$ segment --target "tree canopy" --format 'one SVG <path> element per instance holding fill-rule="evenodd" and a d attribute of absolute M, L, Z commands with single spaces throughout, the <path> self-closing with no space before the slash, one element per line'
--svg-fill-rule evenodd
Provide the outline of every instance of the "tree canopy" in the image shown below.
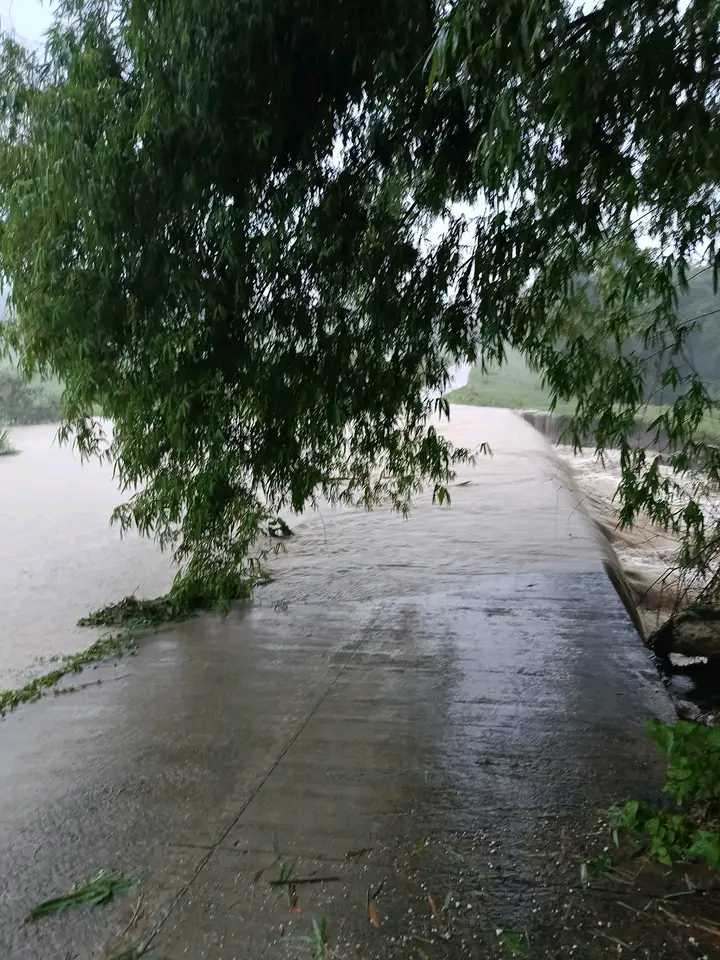
<path fill-rule="evenodd" d="M 711 272 L 717 292 L 720 140 L 718 124 L 720 9 L 716 0 L 603 0 L 590 8 L 567 0 L 381 0 L 372 6 L 353 0 L 63 0 L 43 52 L 32 54 L 5 37 L 0 72 L 0 269 L 12 292 L 4 339 L 21 355 L 26 373 L 54 374 L 65 383 L 65 422 L 87 454 L 102 448 L 97 408 L 114 421 L 108 451 L 130 496 L 116 516 L 176 548 L 185 579 L 222 598 L 233 594 L 266 518 L 287 506 L 299 510 L 318 495 L 370 504 L 386 496 L 401 509 L 424 482 L 442 492 L 464 450 L 452 450 L 427 418 L 448 408 L 439 396 L 454 362 L 497 362 L 511 345 L 542 371 L 553 397 L 577 400 L 576 438 L 592 430 L 600 449 L 612 444 L 623 449 L 623 519 L 630 522 L 639 508 L 686 533 L 685 565 L 710 570 L 719 536 L 701 510 L 702 485 L 719 481 L 720 451 L 697 440 L 694 430 L 715 401 L 700 376 L 679 362 L 691 320 L 678 318 L 677 301 L 694 263 Z M 628 442 L 654 357 L 675 399 L 656 426 L 672 446 L 671 465 L 703 477 L 679 506 L 661 466 Z M 631 337 L 644 349 L 623 349 Z"/>

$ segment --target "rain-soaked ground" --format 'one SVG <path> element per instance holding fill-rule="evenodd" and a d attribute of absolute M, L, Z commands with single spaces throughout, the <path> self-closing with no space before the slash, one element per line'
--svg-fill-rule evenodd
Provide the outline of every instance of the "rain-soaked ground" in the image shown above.
<path fill-rule="evenodd" d="M 144 642 L 138 655 L 72 679 L 78 690 L 21 707 L 0 724 L 0 958 L 100 958 L 147 946 L 162 960 L 332 957 L 341 960 L 505 957 L 615 956 L 629 936 L 572 907 L 586 837 L 597 824 L 597 810 L 620 798 L 656 796 L 662 773 L 641 728 L 648 716 L 673 717 L 668 697 L 605 571 L 602 543 L 557 472 L 562 469 L 542 437 L 510 411 L 456 407 L 450 434 L 471 447 L 488 440 L 494 452 L 458 477 L 449 511 L 421 497 L 409 521 L 387 512 L 321 511 L 295 522 L 296 535 L 274 565 L 274 582 L 225 618 L 209 615 L 163 631 Z M 140 878 L 136 892 L 104 906 L 23 924 L 29 908 L 105 868 Z M 693 957 L 683 929 L 683 946 L 671 936 L 641 943 L 624 957 Z M 83 521 L 65 514 L 67 533 L 81 550 Z M 69 630 L 76 611 L 63 596 L 55 613 Z M 327 926 L 328 951 L 312 939 L 312 918 Z M 56 510 L 73 495 L 59 478 L 55 488 Z M 47 622 L 48 612 L 36 598 L 38 621 Z M 83 598 L 85 608 L 108 597 Z"/>

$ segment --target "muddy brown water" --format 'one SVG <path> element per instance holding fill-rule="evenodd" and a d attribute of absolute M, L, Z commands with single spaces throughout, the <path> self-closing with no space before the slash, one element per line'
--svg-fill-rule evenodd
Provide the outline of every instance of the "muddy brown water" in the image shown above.
<path fill-rule="evenodd" d="M 461 466 L 450 489 L 451 507 L 433 507 L 430 491 L 416 497 L 412 514 L 423 522 L 409 522 L 387 508 L 369 512 L 323 507 L 308 513 L 292 523 L 298 536 L 285 556 L 279 557 L 272 570 L 276 583 L 271 591 L 292 600 L 318 597 L 347 600 L 412 591 L 432 572 L 437 585 L 460 585 L 465 577 L 488 573 L 501 574 L 537 568 L 571 571 L 596 570 L 607 546 L 586 520 L 577 494 L 565 481 L 564 467 L 544 438 L 518 416 L 504 409 L 453 406 L 451 421 L 442 425 L 442 431 L 454 444 L 477 451 L 482 443 L 488 443 L 492 454 L 478 453 L 475 466 Z M 374 548 L 370 555 L 365 547 L 371 538 Z"/>
<path fill-rule="evenodd" d="M 169 589 L 177 567 L 151 542 L 130 531 L 122 539 L 109 520 L 112 509 L 125 499 L 114 480 L 111 466 L 94 460 L 83 463 L 71 445 L 58 444 L 56 424 L 10 428 L 11 445 L 20 452 L 15 456 L 0 457 L 0 601 L 3 607 L 0 628 L 0 689 L 19 685 L 46 668 L 49 659 L 87 647 L 100 632 L 76 626 L 79 617 L 130 594 L 145 597 L 161 595 Z M 469 365 L 459 365 L 451 369 L 448 390 L 462 385 L 468 379 Z"/>

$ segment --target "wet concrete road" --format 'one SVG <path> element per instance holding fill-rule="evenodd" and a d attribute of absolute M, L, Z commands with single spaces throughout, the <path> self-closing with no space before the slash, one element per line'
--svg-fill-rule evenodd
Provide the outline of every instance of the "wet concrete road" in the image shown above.
<path fill-rule="evenodd" d="M 456 408 L 453 430 L 459 440 L 490 441 L 496 455 L 460 477 L 449 512 L 422 500 L 408 522 L 390 514 L 323 511 L 302 520 L 271 585 L 228 617 L 205 617 L 150 637 L 137 656 L 78 677 L 82 689 L 26 706 L 0 723 L 0 956 L 15 958 L 109 958 L 132 946 L 148 946 L 161 958 L 312 958 L 311 919 L 325 917 L 336 958 L 502 957 L 500 929 L 530 932 L 560 913 L 568 870 L 576 878 L 575 838 L 592 827 L 597 809 L 628 795 L 653 795 L 661 775 L 641 728 L 647 716 L 671 717 L 669 703 L 602 566 L 602 553 L 588 523 L 563 485 L 562 473 L 537 434 L 509 412 Z M 138 892 L 112 904 L 23 925 L 23 918 L 36 902 L 61 893 L 102 867 L 140 876 Z M 298 878 L 337 877 L 324 883 L 299 884 L 294 911 L 284 888 L 270 887 L 285 863 Z M 368 920 L 368 891 L 376 894 L 377 913 Z"/>

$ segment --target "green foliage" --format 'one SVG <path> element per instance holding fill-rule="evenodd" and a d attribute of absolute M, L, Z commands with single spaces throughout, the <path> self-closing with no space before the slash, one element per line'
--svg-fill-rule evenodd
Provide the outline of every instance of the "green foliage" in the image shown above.
<path fill-rule="evenodd" d="M 680 387 L 695 372 L 715 399 L 720 393 L 720 301 L 712 272 L 697 264 L 691 271 L 687 290 L 678 290 L 677 314 L 680 322 L 688 324 L 681 350 L 675 358 L 675 364 L 680 380 Z M 665 371 L 661 362 L 657 367 L 657 376 L 647 385 L 655 403 L 671 403 L 676 392 L 671 385 L 662 382 Z M 649 362 L 660 359 L 655 348 L 636 343 L 634 348 L 646 352 Z"/>
<path fill-rule="evenodd" d="M 687 291 L 678 291 L 678 317 L 682 322 L 694 316 L 705 318 L 688 328 L 682 351 L 674 360 L 682 383 L 694 370 L 715 398 L 720 391 L 720 314 L 720 299 L 714 289 L 712 273 L 697 266 L 693 271 L 695 279 L 690 280 Z M 514 350 L 507 350 L 503 364 L 484 371 L 478 366 L 471 369 L 467 385 L 447 394 L 450 402 L 547 410 L 552 402 L 551 392 L 543 386 L 541 373 L 531 370 L 522 355 Z M 639 420 L 646 423 L 665 410 L 674 398 L 675 391 L 661 380 L 666 371 L 663 363 L 654 363 L 658 358 L 651 348 L 645 347 L 641 338 L 630 338 L 625 345 L 625 352 L 636 351 L 648 361 L 649 371 L 646 387 L 646 399 L 654 401 L 651 410 L 641 410 Z M 558 413 L 568 414 L 574 411 L 574 403 L 560 401 L 555 408 Z M 719 427 L 713 437 L 715 443 L 720 435 Z"/>
<path fill-rule="evenodd" d="M 600 875 L 606 874 L 613 869 L 613 859 L 609 852 L 604 851 L 587 861 L 586 867 L 591 874 Z"/>
<path fill-rule="evenodd" d="M 611 822 L 615 828 L 627 830 L 645 838 L 648 843 L 648 854 L 662 863 L 670 865 L 675 859 L 689 859 L 692 846 L 692 829 L 685 814 L 657 810 L 650 805 L 636 801 L 629 801 L 620 809 L 611 811 Z"/>
<path fill-rule="evenodd" d="M 513 931 L 504 930 L 502 934 L 501 943 L 504 956 L 511 958 L 525 958 L 528 954 L 528 944 L 527 935 L 522 935 Z"/>
<path fill-rule="evenodd" d="M 672 809 L 657 809 L 648 804 L 633 800 L 611 812 L 611 821 L 614 827 L 628 830 L 647 839 L 651 856 L 666 864 L 678 859 L 703 860 L 714 869 L 720 869 L 720 729 L 682 721 L 672 724 L 655 721 L 648 724 L 648 732 L 667 759 L 665 792 L 672 798 Z"/>
<path fill-rule="evenodd" d="M 12 446 L 8 431 L 4 430 L 0 430 L 0 456 L 13 454 L 17 452 Z"/>
<path fill-rule="evenodd" d="M 77 887 L 65 895 L 42 902 L 31 910 L 26 921 L 34 921 L 46 916 L 62 912 L 75 907 L 86 905 L 98 906 L 108 902 L 116 896 L 127 892 L 137 885 L 138 879 L 102 870 L 85 884 Z"/>
<path fill-rule="evenodd" d="M 196 614 L 213 608 L 216 604 L 215 597 L 194 587 L 185 580 L 178 580 L 170 594 L 150 599 L 139 599 L 132 595 L 92 612 L 78 621 L 79 626 L 140 628 L 184 620 Z M 235 598 L 248 598 L 255 584 L 264 580 L 264 576 L 256 576 L 234 584 L 230 593 Z"/>
<path fill-rule="evenodd" d="M 66 426 L 84 452 L 111 456 L 129 498 L 114 514 L 121 527 L 135 525 L 175 552 L 185 583 L 224 599 L 253 571 L 250 559 L 267 513 L 301 509 L 318 496 L 370 506 L 384 498 L 403 511 L 422 482 L 442 491 L 467 451 L 454 451 L 428 423 L 454 362 L 497 364 L 514 348 L 542 375 L 552 405 L 573 402 L 572 434 L 622 449 L 621 520 L 629 524 L 640 510 L 686 537 L 681 563 L 714 584 L 720 529 L 700 508 L 702 481 L 682 503 L 657 464 L 627 440 L 661 363 L 662 388 L 673 395 L 652 425 L 671 445 L 675 471 L 696 467 L 712 486 L 720 479 L 720 451 L 697 432 L 716 401 L 682 355 L 694 318 L 680 319 L 677 305 L 695 263 L 717 282 L 716 234 L 720 215 L 717 63 L 720 25 L 714 0 L 609 0 L 583 13 L 575 2 L 383 0 L 368 11 L 350 0 L 177 0 L 63 0 L 44 52 L 32 54 L 5 38 L 0 66 L 0 264 L 11 291 L 3 337 L 19 354 L 25 375 L 55 376 L 63 383 Z M 91 414 L 98 408 L 115 423 L 109 440 Z"/>
<path fill-rule="evenodd" d="M 47 673 L 33 679 L 21 688 L 0 690 L 0 718 L 23 703 L 31 702 L 39 699 L 49 690 L 56 687 L 60 680 L 71 674 L 80 672 L 87 667 L 107 659 L 135 652 L 136 646 L 134 637 L 128 629 L 117 634 L 101 637 L 88 648 L 78 653 L 64 656 L 60 658 L 56 667 Z"/>
<path fill-rule="evenodd" d="M 12 365 L 0 363 L 0 424 L 14 425 L 59 422 L 62 417 L 61 395 L 63 390 L 58 383 L 53 381 L 43 381 L 36 377 L 28 383 Z"/>
<path fill-rule="evenodd" d="M 168 596 L 164 596 L 152 599 L 138 599 L 132 595 L 97 610 L 82 618 L 77 623 L 81 626 L 139 626 L 156 625 L 181 618 L 188 615 L 190 611 L 182 609 Z"/>
<path fill-rule="evenodd" d="M 329 943 L 328 924 L 326 918 L 322 917 L 312 919 L 312 935 L 311 939 L 312 949 L 312 960 L 327 960 L 329 953 Z"/>
<path fill-rule="evenodd" d="M 680 807 L 688 807 L 698 803 L 708 805 L 708 809 L 720 814 L 720 729 L 683 721 L 671 725 L 655 721 L 648 724 L 649 734 L 666 757 L 668 762 L 665 790 Z"/>
<path fill-rule="evenodd" d="M 479 366 L 473 367 L 469 374 L 467 384 L 447 394 L 447 399 L 452 403 L 486 406 L 508 407 L 512 409 L 525 409 L 548 410 L 552 401 L 549 391 L 543 388 L 540 374 L 532 371 L 518 351 L 509 350 L 502 365 L 493 366 L 484 372 Z M 572 403 L 556 405 L 556 413 L 572 413 Z"/>

